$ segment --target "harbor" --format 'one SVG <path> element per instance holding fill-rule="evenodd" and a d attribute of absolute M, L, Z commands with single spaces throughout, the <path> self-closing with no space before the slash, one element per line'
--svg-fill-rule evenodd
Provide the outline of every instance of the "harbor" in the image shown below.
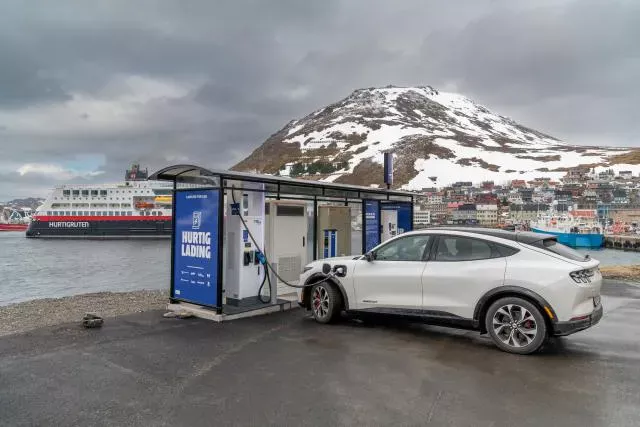
<path fill-rule="evenodd" d="M 609 249 L 621 250 L 625 251 L 640 252 L 640 235 L 636 234 L 633 235 L 629 234 L 610 234 L 604 236 L 604 246 Z"/>

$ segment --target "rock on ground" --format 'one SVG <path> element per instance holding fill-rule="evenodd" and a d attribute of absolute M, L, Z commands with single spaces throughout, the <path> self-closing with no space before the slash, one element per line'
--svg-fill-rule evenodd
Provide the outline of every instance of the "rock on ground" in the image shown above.
<path fill-rule="evenodd" d="M 41 327 L 73 322 L 78 322 L 79 327 L 85 314 L 92 313 L 104 318 L 119 316 L 127 314 L 165 308 L 168 301 L 168 291 L 147 290 L 121 293 L 115 292 L 103 292 L 78 295 L 56 299 L 40 299 L 14 304 L 0 308 L 0 336 L 24 332 Z"/>

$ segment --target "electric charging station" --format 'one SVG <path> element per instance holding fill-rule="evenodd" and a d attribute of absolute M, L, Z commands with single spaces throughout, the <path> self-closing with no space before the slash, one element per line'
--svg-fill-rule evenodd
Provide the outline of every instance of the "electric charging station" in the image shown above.
<path fill-rule="evenodd" d="M 307 261 L 307 250 L 312 249 L 312 259 L 351 253 L 351 216 L 349 204 L 362 203 L 363 223 L 363 251 L 380 243 L 381 210 L 385 204 L 413 206 L 414 194 L 402 191 L 327 182 L 320 182 L 231 171 L 213 171 L 193 165 L 173 165 L 165 168 L 151 175 L 148 180 L 173 181 L 173 192 L 170 309 L 176 311 L 188 308 L 194 315 L 217 321 L 284 310 L 293 307 L 295 302 L 277 298 L 284 288 L 276 289 L 274 276 L 280 276 L 277 282 L 288 287 L 296 286 L 287 279 L 299 278 L 300 271 Z M 301 259 L 284 268 L 286 257 Z M 307 206 L 312 201 L 313 206 L 311 219 L 307 215 Z M 319 202 L 340 203 L 344 206 L 327 205 L 319 206 Z M 272 215 L 274 211 L 282 213 L 289 211 L 289 215 Z M 271 294 L 269 299 L 263 299 L 265 293 Z M 305 241 L 308 232 L 312 241 Z M 309 219 L 314 225 L 308 228 Z"/>
<path fill-rule="evenodd" d="M 297 283 L 302 269 L 307 263 L 307 236 L 308 228 L 307 203 L 302 201 L 282 200 L 267 200 L 265 207 L 266 224 L 265 245 L 265 251 L 270 262 L 276 264 L 276 269 L 280 277 L 290 283 Z M 283 283 L 279 278 L 277 285 L 277 291 L 279 295 L 291 293 L 295 290 Z"/>
<path fill-rule="evenodd" d="M 264 265 L 260 262 L 261 256 L 261 250 L 264 246 L 265 212 L 265 200 L 264 185 L 251 183 L 243 185 L 239 182 L 232 181 L 228 184 L 233 188 L 239 188 L 230 190 L 230 195 L 226 199 L 226 232 L 227 256 L 225 267 L 224 295 L 227 304 L 236 306 L 245 305 L 252 305 L 259 302 L 259 289 L 265 278 L 266 270 Z"/>
<path fill-rule="evenodd" d="M 351 255 L 351 208 L 347 206 L 322 205 L 318 206 L 317 219 L 317 232 L 319 248 L 319 258 L 324 258 Z"/>

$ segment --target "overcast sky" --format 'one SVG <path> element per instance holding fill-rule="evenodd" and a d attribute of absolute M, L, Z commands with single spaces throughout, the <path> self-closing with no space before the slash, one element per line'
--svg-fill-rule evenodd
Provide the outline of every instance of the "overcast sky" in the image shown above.
<path fill-rule="evenodd" d="M 430 85 L 438 89 L 459 92 L 497 112 L 572 143 L 632 146 L 640 146 L 640 42 L 640 1 L 548 0 L 523 1 L 445 0 L 333 0 L 311 1 L 304 0 L 46 1 L 2 0 L 0 15 L 0 200 L 32 195 L 44 197 L 55 184 L 71 181 L 119 181 L 129 163 L 136 160 L 153 170 L 176 162 L 190 162 L 210 167 L 229 168 L 287 122 L 344 97 L 357 88 L 389 85 Z"/>

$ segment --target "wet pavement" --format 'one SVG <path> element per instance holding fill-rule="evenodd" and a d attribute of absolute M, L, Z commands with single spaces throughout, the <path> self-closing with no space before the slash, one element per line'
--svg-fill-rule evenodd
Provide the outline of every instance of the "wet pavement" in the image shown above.
<path fill-rule="evenodd" d="M 527 426 L 640 426 L 640 287 L 609 281 L 603 287 L 605 315 L 599 326 L 569 337 L 553 340 L 542 353 L 531 356 L 515 356 L 498 351 L 487 338 L 473 332 L 427 326 L 346 320 L 336 325 L 318 325 L 299 310 L 218 325 L 198 319 L 164 319 L 159 311 L 106 320 L 102 330 L 85 330 L 73 324 L 0 339 L 0 425 L 190 425 L 332 425 Z"/>

